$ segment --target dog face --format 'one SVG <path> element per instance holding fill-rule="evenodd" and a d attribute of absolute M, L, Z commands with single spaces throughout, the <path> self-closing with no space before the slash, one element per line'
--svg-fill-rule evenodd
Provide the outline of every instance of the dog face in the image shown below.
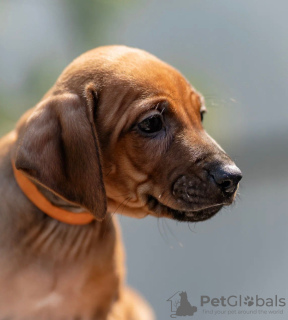
<path fill-rule="evenodd" d="M 112 46 L 93 50 L 79 57 L 64 71 L 54 86 L 45 96 L 41 104 L 25 123 L 24 129 L 20 126 L 21 143 L 16 158 L 16 166 L 52 192 L 95 213 L 99 202 L 103 202 L 103 188 L 100 184 L 104 183 L 109 212 L 116 212 L 139 218 L 148 215 L 173 218 L 182 221 L 200 221 L 210 218 L 224 206 L 231 204 L 234 199 L 241 176 L 241 172 L 221 148 L 203 129 L 202 120 L 205 110 L 204 99 L 177 70 L 144 51 L 125 47 Z M 48 141 L 53 147 L 49 148 L 42 160 L 46 164 L 52 154 L 56 155 L 58 160 L 44 173 L 35 160 L 43 153 L 43 145 Z M 84 177 L 81 192 L 73 187 L 75 172 L 78 180 Z M 42 139 L 39 133 L 50 122 L 49 137 L 43 133 Z M 37 126 L 39 130 L 37 139 L 33 141 L 33 134 Z M 64 176 L 61 171 L 65 166 L 69 169 Z M 93 157 L 93 148 L 97 149 L 97 158 Z M 77 138 L 77 144 L 73 145 L 73 136 Z M 65 139 L 59 138 L 64 131 Z M 94 144 L 86 141 L 94 139 Z M 55 163 L 59 164 L 55 173 Z M 53 129 L 58 137 L 53 136 Z M 95 191 L 95 198 L 90 190 Z M 76 170 L 74 163 L 79 164 Z M 101 192 L 96 190 L 99 185 Z M 102 158 L 102 168 L 99 162 Z M 85 156 L 85 144 L 87 151 Z"/>
<path fill-rule="evenodd" d="M 200 221 L 210 218 L 221 209 L 223 205 L 229 205 L 234 200 L 239 181 L 241 177 L 241 172 L 216 142 L 207 134 L 202 125 L 203 115 L 206 110 L 203 97 L 196 91 L 178 71 L 148 54 L 142 56 L 136 55 L 131 57 L 131 53 L 120 57 L 121 63 L 126 66 L 125 76 L 117 73 L 114 81 L 117 85 L 110 92 L 108 101 L 104 101 L 99 107 L 96 125 L 101 133 L 100 140 L 104 164 L 104 180 L 110 211 L 117 211 L 121 213 L 138 217 L 142 217 L 148 214 L 159 217 L 167 217 L 183 221 Z M 113 115 L 109 114 L 111 109 L 112 101 L 118 101 L 113 106 Z M 104 100 L 107 93 L 102 92 Z"/>

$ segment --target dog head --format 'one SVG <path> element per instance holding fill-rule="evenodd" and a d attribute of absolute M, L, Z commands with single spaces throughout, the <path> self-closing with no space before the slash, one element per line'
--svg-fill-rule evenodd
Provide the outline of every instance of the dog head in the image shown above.
<path fill-rule="evenodd" d="M 210 218 L 224 206 L 233 202 L 241 176 L 241 172 L 223 150 L 203 129 L 202 122 L 205 107 L 203 98 L 178 71 L 145 51 L 119 46 L 99 48 L 86 53 L 75 60 L 66 68 L 53 87 L 44 97 L 41 103 L 18 126 L 19 142 L 15 158 L 17 168 L 23 171 L 32 179 L 58 196 L 91 211 L 99 220 L 105 216 L 107 199 L 108 211 L 139 217 L 150 215 L 161 217 L 167 217 L 183 221 L 200 221 Z"/>

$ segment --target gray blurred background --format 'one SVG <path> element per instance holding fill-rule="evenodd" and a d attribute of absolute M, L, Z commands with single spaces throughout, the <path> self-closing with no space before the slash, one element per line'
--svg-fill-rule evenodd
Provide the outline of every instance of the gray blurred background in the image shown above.
<path fill-rule="evenodd" d="M 137 220 L 119 216 L 127 253 L 128 284 L 141 291 L 153 307 L 159 320 L 170 319 L 170 303 L 165 301 L 176 292 L 185 290 L 192 305 L 199 307 L 192 319 L 287 319 L 288 306 L 281 308 L 284 314 L 273 315 L 216 315 L 204 314 L 200 302 L 200 295 L 217 297 L 242 294 L 267 298 L 277 295 L 288 299 L 288 231 L 288 172 L 287 168 L 288 154 L 288 89 L 288 2 L 284 0 L 269 1 L 265 0 L 172 0 L 144 1 L 136 0 L 70 1 L 32 0 L 28 1 L 0 0 L 0 135 L 4 134 L 10 130 L 23 112 L 37 103 L 54 82 L 63 69 L 74 58 L 86 50 L 102 45 L 113 44 L 124 44 L 145 49 L 179 69 L 206 98 L 209 111 L 203 122 L 207 130 L 231 156 L 242 170 L 244 175 L 240 190 L 240 196 L 232 208 L 225 209 L 209 221 L 197 224 L 190 224 L 152 218 Z M 206 307 L 210 310 L 229 310 L 221 307 Z M 234 310 L 253 310 L 242 307 Z M 278 310 L 279 308 L 266 308 L 265 310 Z"/>

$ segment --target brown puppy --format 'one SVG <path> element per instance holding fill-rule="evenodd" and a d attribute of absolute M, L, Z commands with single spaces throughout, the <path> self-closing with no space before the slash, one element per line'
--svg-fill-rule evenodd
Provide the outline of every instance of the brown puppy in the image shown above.
<path fill-rule="evenodd" d="M 123 256 L 119 232 L 111 215 L 120 208 L 123 214 L 141 218 L 149 214 L 158 217 L 167 217 L 183 221 L 200 221 L 210 218 L 225 205 L 232 204 L 242 173 L 220 147 L 203 129 L 201 119 L 205 110 L 203 99 L 177 70 L 144 51 L 120 46 L 96 48 L 82 55 L 66 68 L 55 84 L 35 108 L 27 112 L 18 124 L 16 130 L 9 134 L 0 141 L 0 194 L 1 198 L 0 231 L 0 319 L 147 319 L 153 319 L 152 313 L 144 301 L 124 287 Z M 29 181 L 36 190 L 29 201 L 29 192 L 14 177 L 21 176 Z M 85 216 L 86 211 L 95 218 L 82 225 L 73 225 L 73 221 Z M 38 201 L 43 196 L 52 208 L 45 213 Z M 65 214 L 72 215 L 72 222 L 64 219 Z M 58 209 L 62 211 L 54 218 Z"/>

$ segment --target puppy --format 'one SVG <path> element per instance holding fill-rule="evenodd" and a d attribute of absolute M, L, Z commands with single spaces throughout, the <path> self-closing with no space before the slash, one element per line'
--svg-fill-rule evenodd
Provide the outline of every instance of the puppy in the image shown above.
<path fill-rule="evenodd" d="M 153 319 L 153 313 L 143 300 L 124 285 L 123 251 L 120 234 L 113 214 L 121 209 L 121 213 L 133 217 L 142 218 L 149 215 L 193 222 L 209 219 L 223 207 L 233 202 L 241 176 L 241 172 L 223 150 L 203 129 L 202 122 L 205 107 L 203 98 L 178 71 L 147 52 L 122 46 L 110 46 L 95 49 L 84 54 L 72 62 L 38 104 L 26 113 L 17 124 L 16 129 L 0 140 L 0 194 L 1 200 L 0 229 L 0 319 L 70 319 L 146 319 Z"/>

